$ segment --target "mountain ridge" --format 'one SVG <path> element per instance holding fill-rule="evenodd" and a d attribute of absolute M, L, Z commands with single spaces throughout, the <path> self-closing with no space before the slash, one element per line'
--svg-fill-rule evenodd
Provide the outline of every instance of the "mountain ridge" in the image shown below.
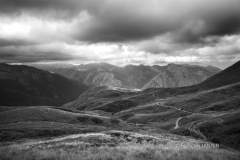
<path fill-rule="evenodd" d="M 78 97 L 82 92 L 88 89 L 87 86 L 76 81 L 70 80 L 60 75 L 51 73 L 50 72 L 32 67 L 21 65 L 16 65 L 0 64 L 0 88 L 2 100 L 1 101 L 1 105 L 56 105 L 60 105 L 69 101 L 71 101 Z M 13 99 L 8 101 L 9 97 Z M 42 103 L 40 102 L 42 98 Z"/>

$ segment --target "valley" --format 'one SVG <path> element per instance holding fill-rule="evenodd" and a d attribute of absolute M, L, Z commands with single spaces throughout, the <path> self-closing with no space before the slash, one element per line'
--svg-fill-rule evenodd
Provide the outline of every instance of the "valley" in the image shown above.
<path fill-rule="evenodd" d="M 160 154 L 166 159 L 171 155 L 170 159 L 229 159 L 238 160 L 240 156 L 239 152 L 240 148 L 240 123 L 239 119 L 240 115 L 240 61 L 232 66 L 201 83 L 190 86 L 167 88 L 148 88 L 144 90 L 129 89 L 125 89 L 121 87 L 112 87 L 106 86 L 92 87 L 80 94 L 75 100 L 69 101 L 59 105 L 48 105 L 10 106 L 4 105 L 0 107 L 0 157 L 4 159 L 10 158 L 17 159 L 16 155 L 22 155 L 24 160 L 32 156 L 38 159 L 79 159 L 79 155 L 85 159 L 114 159 L 114 157 L 121 159 L 128 157 L 132 159 L 159 159 Z M 58 150 L 62 150 L 60 155 Z"/>

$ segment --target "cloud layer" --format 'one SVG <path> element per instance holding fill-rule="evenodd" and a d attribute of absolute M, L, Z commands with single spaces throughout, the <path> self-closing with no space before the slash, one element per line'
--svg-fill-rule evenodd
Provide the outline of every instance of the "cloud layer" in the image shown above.
<path fill-rule="evenodd" d="M 77 61 L 81 62 L 86 61 L 112 61 L 112 63 L 120 63 L 124 64 L 136 62 L 148 64 L 153 64 L 162 62 L 211 63 L 215 63 L 219 66 L 223 63 L 232 63 L 238 60 L 239 56 L 240 12 L 240 0 L 177 0 L 173 1 L 165 0 L 67 0 L 0 0 L 0 54 L 2 62 L 16 62 L 63 61 Z M 124 51 L 123 46 L 127 46 Z M 115 48 L 111 48 L 114 44 Z"/>

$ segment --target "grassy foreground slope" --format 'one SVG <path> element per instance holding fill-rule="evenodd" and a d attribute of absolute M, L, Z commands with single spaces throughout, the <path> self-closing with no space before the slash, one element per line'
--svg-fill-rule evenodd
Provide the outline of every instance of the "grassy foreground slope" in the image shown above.
<path fill-rule="evenodd" d="M 40 160 L 44 160 L 48 159 L 55 160 L 97 160 L 148 160 L 190 160 L 238 160 L 240 156 L 238 152 L 231 151 L 219 148 L 217 145 L 205 142 L 179 136 L 159 135 L 147 135 L 130 132 L 114 131 L 86 134 L 79 134 L 47 140 L 22 141 L 16 144 L 0 145 L 0 159 L 23 160 L 33 159 Z"/>

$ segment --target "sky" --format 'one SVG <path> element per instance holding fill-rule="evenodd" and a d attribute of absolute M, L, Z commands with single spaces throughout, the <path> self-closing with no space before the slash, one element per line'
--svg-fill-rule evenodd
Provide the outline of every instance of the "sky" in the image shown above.
<path fill-rule="evenodd" d="M 105 62 L 120 66 L 129 64 L 162 65 L 169 63 L 201 65 L 211 65 L 223 69 L 240 60 L 240 0 L 0 0 L 0 63 L 18 63 L 22 64 L 33 63 L 62 63 L 79 64 L 86 63 Z"/>

